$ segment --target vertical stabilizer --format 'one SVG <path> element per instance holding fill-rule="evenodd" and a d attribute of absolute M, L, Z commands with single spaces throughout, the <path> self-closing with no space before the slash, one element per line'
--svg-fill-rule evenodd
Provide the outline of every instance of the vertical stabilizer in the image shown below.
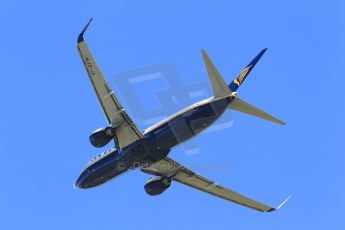
<path fill-rule="evenodd" d="M 240 73 L 229 85 L 229 87 L 232 92 L 236 92 L 237 90 L 248 75 L 266 51 L 267 49 L 268 48 L 264 49 L 248 64 Z"/>

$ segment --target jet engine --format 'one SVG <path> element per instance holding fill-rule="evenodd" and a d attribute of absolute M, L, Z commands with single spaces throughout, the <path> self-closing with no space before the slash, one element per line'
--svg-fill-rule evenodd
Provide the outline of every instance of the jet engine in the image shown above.
<path fill-rule="evenodd" d="M 110 142 L 115 136 L 115 129 L 110 127 L 105 127 L 107 128 L 100 128 L 96 130 L 90 135 L 89 139 L 91 144 L 94 146 L 99 148 L 104 146 Z"/>
<path fill-rule="evenodd" d="M 167 177 L 163 176 L 165 177 L 160 177 L 152 178 L 145 184 L 144 188 L 147 194 L 151 195 L 152 196 L 158 195 L 162 193 L 168 188 L 170 187 L 171 183 L 171 178 Z"/>

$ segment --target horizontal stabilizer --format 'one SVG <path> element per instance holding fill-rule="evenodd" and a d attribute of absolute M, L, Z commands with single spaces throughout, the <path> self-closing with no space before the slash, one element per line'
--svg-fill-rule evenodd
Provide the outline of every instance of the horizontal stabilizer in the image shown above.
<path fill-rule="evenodd" d="M 263 111 L 259 109 L 239 98 L 234 98 L 233 100 L 228 107 L 230 109 L 231 109 L 244 113 L 261 118 L 269 121 L 274 122 L 281 125 L 285 125 L 285 122 L 282 121 Z"/>
<path fill-rule="evenodd" d="M 212 88 L 214 96 L 217 98 L 218 97 L 222 97 L 227 96 L 231 94 L 231 92 L 228 86 L 208 56 L 205 50 L 203 48 L 201 51 L 202 56 L 208 75 Z"/>

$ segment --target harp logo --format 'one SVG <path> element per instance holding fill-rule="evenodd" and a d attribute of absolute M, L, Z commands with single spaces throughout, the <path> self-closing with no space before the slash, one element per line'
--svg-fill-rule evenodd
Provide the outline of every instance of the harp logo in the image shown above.
<path fill-rule="evenodd" d="M 241 72 L 238 77 L 234 80 L 234 83 L 238 85 L 239 87 L 240 85 L 248 73 L 250 69 L 252 66 L 249 66 L 247 67 L 241 71 Z"/>

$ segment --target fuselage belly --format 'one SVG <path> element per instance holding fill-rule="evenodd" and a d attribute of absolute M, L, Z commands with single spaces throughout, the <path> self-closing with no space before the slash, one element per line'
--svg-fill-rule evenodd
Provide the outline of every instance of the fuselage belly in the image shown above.
<path fill-rule="evenodd" d="M 177 113 L 168 119 L 148 129 L 144 133 L 144 138 L 136 141 L 123 149 L 117 149 L 113 148 L 102 154 L 91 162 L 81 174 L 77 180 L 76 186 L 82 188 L 89 188 L 97 186 L 104 183 L 117 176 L 131 169 L 147 166 L 160 160 L 167 156 L 170 150 L 177 145 L 193 137 L 208 127 L 221 116 L 231 101 L 231 97 L 227 97 L 216 100 L 212 99 L 205 102 L 200 102 Z"/>

